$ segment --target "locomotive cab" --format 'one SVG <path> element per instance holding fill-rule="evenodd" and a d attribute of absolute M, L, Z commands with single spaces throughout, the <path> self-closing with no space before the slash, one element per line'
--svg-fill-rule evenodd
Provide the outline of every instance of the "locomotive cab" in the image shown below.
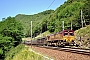
<path fill-rule="evenodd" d="M 66 43 L 73 44 L 74 44 L 74 31 L 72 30 L 64 30 L 63 33 L 63 39 Z"/>

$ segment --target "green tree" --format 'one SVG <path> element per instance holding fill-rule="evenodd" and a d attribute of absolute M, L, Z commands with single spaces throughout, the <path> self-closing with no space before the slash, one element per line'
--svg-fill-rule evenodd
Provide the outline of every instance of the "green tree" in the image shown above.
<path fill-rule="evenodd" d="M 9 49 L 16 46 L 20 43 L 21 43 L 21 39 L 23 35 L 22 30 L 23 29 L 21 23 L 18 22 L 20 21 L 16 21 L 14 17 L 9 17 L 3 21 L 0 22 L 0 27 L 1 25 L 0 30 L 0 57 L 3 58 L 4 57 L 6 52 L 10 50 Z"/>
<path fill-rule="evenodd" d="M 54 32 L 55 28 L 55 20 L 53 20 L 49 22 L 48 25 L 48 29 L 50 32 Z"/>

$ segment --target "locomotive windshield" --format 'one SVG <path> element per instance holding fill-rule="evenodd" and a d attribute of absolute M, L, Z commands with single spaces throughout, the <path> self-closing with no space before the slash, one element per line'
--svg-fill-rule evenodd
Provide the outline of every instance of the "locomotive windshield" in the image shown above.
<path fill-rule="evenodd" d="M 72 33 L 69 34 L 70 36 L 74 36 L 74 34 Z"/>
<path fill-rule="evenodd" d="M 68 33 L 64 33 L 64 36 L 68 36 Z"/>

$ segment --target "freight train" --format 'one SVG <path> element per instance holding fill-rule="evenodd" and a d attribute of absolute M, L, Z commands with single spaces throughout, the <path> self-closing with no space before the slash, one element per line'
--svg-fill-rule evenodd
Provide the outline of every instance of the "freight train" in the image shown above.
<path fill-rule="evenodd" d="M 51 34 L 45 37 L 37 38 L 39 39 L 30 41 L 31 43 L 29 44 L 36 45 L 41 45 L 54 46 L 61 46 L 72 45 L 76 45 L 74 39 L 75 41 L 74 31 L 72 30 L 63 30 L 63 31 L 55 33 L 56 34 Z"/>

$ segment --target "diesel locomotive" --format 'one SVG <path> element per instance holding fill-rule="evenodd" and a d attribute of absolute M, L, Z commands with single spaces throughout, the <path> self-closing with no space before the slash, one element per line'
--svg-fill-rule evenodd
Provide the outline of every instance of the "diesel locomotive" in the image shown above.
<path fill-rule="evenodd" d="M 47 35 L 47 39 L 46 42 L 47 40 L 47 45 L 52 45 L 52 44 L 56 46 L 60 46 L 63 45 L 61 46 L 68 45 L 74 45 L 75 44 L 74 39 L 74 31 L 72 30 L 63 30 L 63 31 L 53 34 L 52 34 L 48 36 Z"/>
<path fill-rule="evenodd" d="M 56 34 L 51 34 L 45 37 L 38 38 L 37 40 L 32 40 L 31 43 L 33 45 L 46 45 L 59 46 L 71 45 L 75 45 L 75 41 L 73 40 L 75 40 L 74 31 L 72 30 L 63 30 L 63 31 L 55 33 Z"/>

